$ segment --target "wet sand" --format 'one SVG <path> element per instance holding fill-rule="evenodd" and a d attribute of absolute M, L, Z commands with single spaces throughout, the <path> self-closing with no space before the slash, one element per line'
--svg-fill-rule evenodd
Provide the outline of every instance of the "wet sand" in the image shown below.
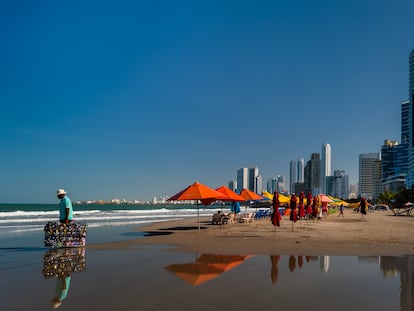
<path fill-rule="evenodd" d="M 410 255 L 414 254 L 413 216 L 393 216 L 391 211 L 380 211 L 370 212 L 361 219 L 361 214 L 355 213 L 351 210 L 346 209 L 343 218 L 333 214 L 328 215 L 319 220 L 307 220 L 297 221 L 292 228 L 292 223 L 287 216 L 283 216 L 280 227 L 274 227 L 269 218 L 257 220 L 253 223 L 243 223 L 220 225 L 211 225 L 211 217 L 200 218 L 201 229 L 199 232 L 197 219 L 188 219 L 156 223 L 136 229 L 142 233 L 140 238 L 124 241 L 89 245 L 88 248 L 95 249 L 122 249 L 144 245 L 167 245 L 172 246 L 174 251 L 187 252 L 204 252 L 235 255 L 254 254 L 308 255 L 369 256 L 391 256 Z"/>

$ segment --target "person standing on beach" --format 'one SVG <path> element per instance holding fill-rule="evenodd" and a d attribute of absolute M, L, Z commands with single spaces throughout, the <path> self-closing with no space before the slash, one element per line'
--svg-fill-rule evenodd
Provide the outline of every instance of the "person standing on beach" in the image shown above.
<path fill-rule="evenodd" d="M 344 212 L 343 214 L 344 210 L 344 207 L 342 203 L 339 208 L 339 212 L 338 217 L 340 216 L 344 217 Z"/>
<path fill-rule="evenodd" d="M 73 221 L 73 212 L 72 203 L 70 199 L 66 195 L 66 193 L 64 189 L 58 189 L 57 192 L 57 196 L 60 200 L 59 210 L 60 214 L 60 215 L 59 219 L 61 223 L 63 223 L 67 224 Z"/>

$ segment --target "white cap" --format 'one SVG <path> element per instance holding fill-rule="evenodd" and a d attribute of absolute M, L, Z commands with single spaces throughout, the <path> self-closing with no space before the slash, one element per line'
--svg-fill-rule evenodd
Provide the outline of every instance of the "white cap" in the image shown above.
<path fill-rule="evenodd" d="M 58 189 L 56 193 L 58 195 L 66 194 L 65 190 L 63 189 Z"/>

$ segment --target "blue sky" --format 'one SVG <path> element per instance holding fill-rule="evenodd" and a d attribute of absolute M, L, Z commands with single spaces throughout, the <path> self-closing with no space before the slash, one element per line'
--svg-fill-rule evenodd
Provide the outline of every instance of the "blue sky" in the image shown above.
<path fill-rule="evenodd" d="M 358 179 L 358 157 L 360 153 L 379 152 L 384 139 L 400 140 L 400 105 L 408 96 L 408 56 L 414 45 L 414 4 L 413 0 L 268 1 L 21 1 L 0 3 L 0 99 L 2 110 L 0 117 L 1 156 L 0 203 L 47 203 L 56 201 L 55 190 L 63 186 L 73 200 L 125 198 L 149 201 L 153 196 L 172 195 L 197 180 L 214 188 L 236 178 L 236 169 L 257 164 L 264 181 L 280 174 L 289 182 L 289 161 L 302 157 L 308 161 L 312 152 L 321 152 L 322 143 L 330 143 L 332 150 L 332 169 L 344 169 L 354 184 Z"/>

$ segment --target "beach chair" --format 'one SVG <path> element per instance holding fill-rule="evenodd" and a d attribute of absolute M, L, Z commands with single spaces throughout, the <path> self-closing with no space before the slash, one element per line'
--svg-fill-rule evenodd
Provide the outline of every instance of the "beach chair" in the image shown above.
<path fill-rule="evenodd" d="M 235 224 L 236 222 L 236 215 L 233 213 L 229 213 L 228 216 L 228 224 Z"/>
<path fill-rule="evenodd" d="M 245 223 L 252 223 L 254 222 L 255 214 L 256 213 L 250 213 L 252 212 L 248 213 L 247 213 L 245 217 L 242 218 L 242 221 Z"/>
<path fill-rule="evenodd" d="M 212 218 L 212 224 L 215 225 L 222 224 L 222 214 L 220 213 L 215 213 Z"/>

